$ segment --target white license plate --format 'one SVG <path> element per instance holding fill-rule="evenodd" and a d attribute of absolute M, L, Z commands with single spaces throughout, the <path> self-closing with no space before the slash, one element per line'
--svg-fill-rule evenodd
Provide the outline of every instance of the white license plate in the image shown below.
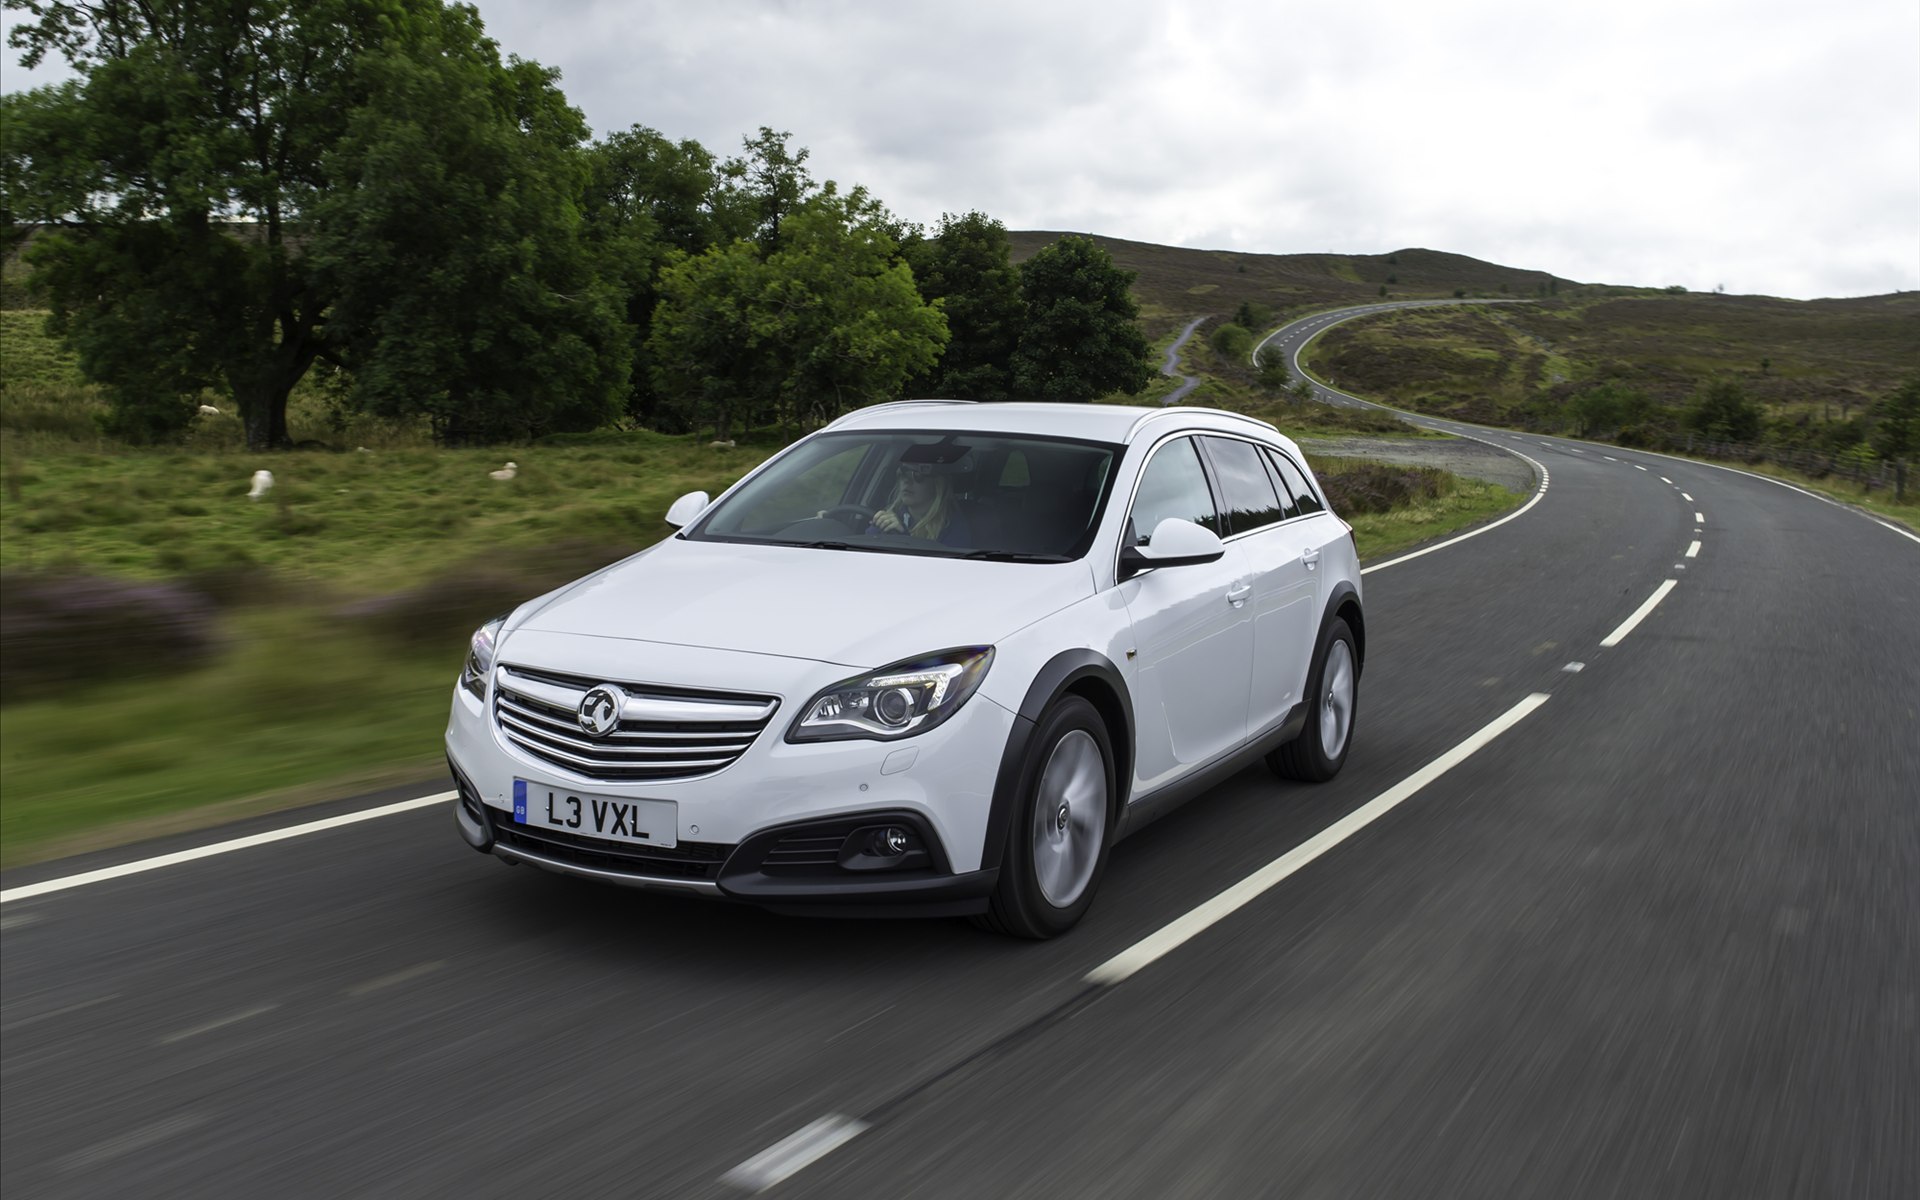
<path fill-rule="evenodd" d="M 513 818 L 515 823 L 619 841 L 665 847 L 677 845 L 677 805 L 674 801 L 617 798 L 570 791 L 564 787 L 516 778 L 513 784 Z"/>

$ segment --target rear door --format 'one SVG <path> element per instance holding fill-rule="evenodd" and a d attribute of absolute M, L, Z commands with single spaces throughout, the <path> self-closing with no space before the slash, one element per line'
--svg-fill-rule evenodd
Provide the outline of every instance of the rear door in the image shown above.
<path fill-rule="evenodd" d="M 1248 736 L 1257 737 L 1281 724 L 1292 707 L 1302 700 L 1317 631 L 1316 578 L 1307 558 L 1309 535 L 1294 496 L 1279 489 L 1260 445 L 1230 436 L 1207 436 L 1203 441 L 1221 497 L 1230 543 L 1243 554 L 1252 582 L 1253 660 L 1247 703 Z"/>

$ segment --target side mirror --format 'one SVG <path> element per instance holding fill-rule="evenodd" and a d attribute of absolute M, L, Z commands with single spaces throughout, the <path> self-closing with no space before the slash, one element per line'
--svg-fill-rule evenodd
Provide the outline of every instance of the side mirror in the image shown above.
<path fill-rule="evenodd" d="M 709 495 L 704 490 L 683 495 L 672 504 L 665 515 L 665 522 L 676 527 L 684 527 L 702 512 L 710 503 Z"/>
<path fill-rule="evenodd" d="M 1215 533 L 1192 521 L 1167 517 L 1156 526 L 1148 544 L 1130 546 L 1123 549 L 1120 556 L 1120 577 L 1123 581 L 1151 568 L 1193 565 L 1217 561 L 1224 555 L 1224 543 Z"/>

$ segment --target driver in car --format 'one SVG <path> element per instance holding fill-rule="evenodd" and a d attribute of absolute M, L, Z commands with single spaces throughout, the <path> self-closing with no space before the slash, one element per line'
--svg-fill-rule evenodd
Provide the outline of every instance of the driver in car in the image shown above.
<path fill-rule="evenodd" d="M 953 491 L 949 477 L 933 463 L 902 462 L 897 471 L 897 483 L 887 506 L 874 513 L 867 533 L 902 533 L 938 541 L 949 546 L 971 545 L 972 534 L 966 515 Z"/>

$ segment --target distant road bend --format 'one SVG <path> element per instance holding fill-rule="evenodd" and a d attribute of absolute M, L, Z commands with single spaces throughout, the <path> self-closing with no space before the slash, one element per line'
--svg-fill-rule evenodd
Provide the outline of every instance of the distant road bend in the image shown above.
<path fill-rule="evenodd" d="M 9 872 L 0 884 L 0 1191 L 10 1196 L 409 1196 L 918 1197 L 1198 1196 L 1909 1197 L 1920 1191 L 1920 1042 L 1914 1016 L 1920 940 L 1920 538 L 1772 481 L 1655 454 L 1419 418 L 1506 447 L 1539 465 L 1541 488 L 1518 515 L 1475 536 L 1368 568 L 1368 651 L 1354 751 L 1340 778 L 1315 788 L 1248 771 L 1117 848 L 1095 909 L 1068 938 L 1018 946 L 955 922 L 813 921 L 598 887 L 484 861 L 460 844 L 443 803 L 37 895 L 22 887 L 218 839 L 219 834 Z M 1295 322 L 1271 336 L 1298 341 L 1337 312 Z"/>

